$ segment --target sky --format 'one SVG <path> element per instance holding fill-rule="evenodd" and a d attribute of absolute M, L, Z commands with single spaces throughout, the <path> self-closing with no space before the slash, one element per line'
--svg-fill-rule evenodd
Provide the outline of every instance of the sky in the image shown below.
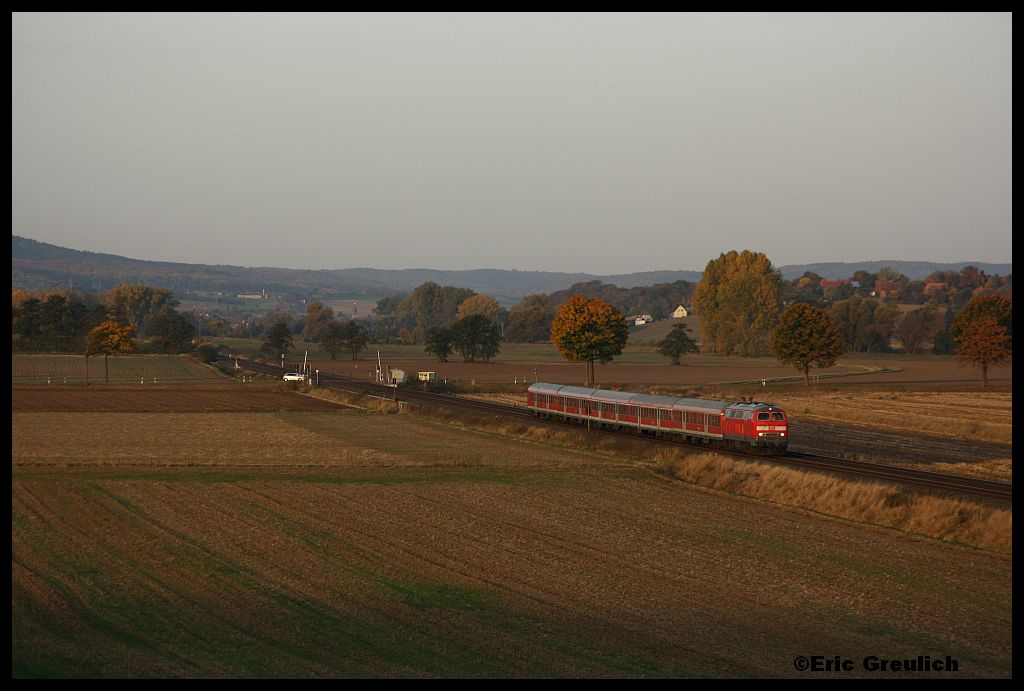
<path fill-rule="evenodd" d="M 698 270 L 725 251 L 764 251 L 774 265 L 879 260 L 1011 262 L 1012 15 L 982 14 L 46 14 L 12 14 L 12 234 L 66 247 L 148 260 L 300 268 L 492 268 L 613 274 L 665 269 Z"/>

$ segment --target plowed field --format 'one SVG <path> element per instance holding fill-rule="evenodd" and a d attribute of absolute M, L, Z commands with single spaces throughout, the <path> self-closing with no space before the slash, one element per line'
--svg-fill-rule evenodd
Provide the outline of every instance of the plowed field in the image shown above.
<path fill-rule="evenodd" d="M 229 413 L 14 412 L 12 420 L 12 676 L 133 677 L 745 676 L 793 678 L 796 655 L 840 655 L 857 660 L 856 671 L 821 676 L 873 676 L 859 667 L 863 656 L 957 658 L 961 671 L 908 676 L 1009 676 L 1011 672 L 1011 557 L 875 529 L 691 487 L 641 468 L 539 444 L 462 431 L 408 416 L 383 416 L 340 408 L 327 412 Z"/>

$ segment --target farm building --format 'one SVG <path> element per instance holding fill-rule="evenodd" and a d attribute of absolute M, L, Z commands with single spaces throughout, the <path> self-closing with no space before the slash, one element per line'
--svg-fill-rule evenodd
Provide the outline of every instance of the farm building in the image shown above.
<path fill-rule="evenodd" d="M 674 319 L 684 318 L 690 315 L 687 310 L 684 306 L 680 304 L 672 313 L 671 317 Z"/>

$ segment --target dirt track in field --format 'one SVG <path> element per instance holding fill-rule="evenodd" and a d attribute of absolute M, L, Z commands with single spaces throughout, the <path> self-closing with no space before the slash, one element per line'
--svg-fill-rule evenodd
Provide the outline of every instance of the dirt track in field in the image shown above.
<path fill-rule="evenodd" d="M 242 389 L 141 389 L 107 388 L 83 389 L 62 387 L 26 388 L 12 388 L 12 410 L 17 411 L 76 411 L 85 412 L 108 411 L 245 411 L 262 412 L 284 410 L 334 410 L 339 406 L 322 400 L 285 391 L 249 391 Z"/>

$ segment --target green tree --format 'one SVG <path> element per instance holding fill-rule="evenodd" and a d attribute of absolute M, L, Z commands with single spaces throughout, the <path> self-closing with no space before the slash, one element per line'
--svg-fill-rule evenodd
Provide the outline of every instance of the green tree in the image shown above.
<path fill-rule="evenodd" d="M 812 365 L 818 367 L 831 367 L 844 350 L 839 331 L 826 312 L 807 304 L 797 303 L 788 308 L 781 318 L 772 339 L 772 349 L 777 359 L 784 364 L 791 364 L 805 375 L 805 383 L 809 384 L 809 370 Z"/>
<path fill-rule="evenodd" d="M 962 328 L 959 338 L 957 353 L 957 359 L 961 366 L 968 365 L 978 366 L 981 370 L 983 388 L 987 386 L 988 367 L 1004 365 L 1012 355 L 1010 335 L 994 316 L 984 314 L 972 320 L 969 325 Z"/>
<path fill-rule="evenodd" d="M 700 316 L 704 343 L 715 352 L 730 355 L 757 355 L 769 352 L 769 341 L 777 323 L 780 300 L 779 293 L 782 281 L 781 275 L 764 254 L 745 251 L 739 253 L 732 251 L 723 254 L 717 259 L 709 261 L 694 292 L 694 305 Z"/>
<path fill-rule="evenodd" d="M 426 329 L 432 326 L 448 326 L 456 320 L 459 306 L 476 293 L 472 290 L 447 286 L 443 287 L 433 282 L 426 282 L 418 287 L 407 297 L 400 302 L 395 312 L 396 320 L 394 328 L 405 328 L 410 331 L 417 325 Z"/>
<path fill-rule="evenodd" d="M 273 323 L 267 331 L 265 340 L 259 349 L 263 352 L 270 358 L 275 359 L 279 358 L 292 350 L 294 346 L 291 337 L 291 333 L 288 324 L 282 320 Z"/>
<path fill-rule="evenodd" d="M 319 343 L 328 351 L 331 359 L 335 359 L 339 351 L 344 350 L 349 352 L 352 360 L 357 360 L 359 354 L 366 346 L 368 342 L 368 332 L 363 326 L 353 320 L 342 321 L 336 320 L 330 320 L 320 331 Z"/>
<path fill-rule="evenodd" d="M 943 316 L 934 306 L 928 305 L 905 314 L 898 322 L 896 328 L 896 336 L 907 354 L 915 354 L 920 351 L 926 341 L 931 340 L 943 327 Z"/>
<path fill-rule="evenodd" d="M 320 329 L 318 341 L 328 353 L 331 360 L 336 359 L 337 354 L 342 348 L 342 337 L 343 327 L 342 323 L 337 320 L 332 320 Z"/>
<path fill-rule="evenodd" d="M 546 341 L 550 337 L 551 323 L 554 317 L 554 311 L 550 300 L 547 295 L 539 294 L 525 296 L 520 304 L 513 307 L 509 312 L 509 319 L 504 336 L 506 341 L 525 343 Z"/>
<path fill-rule="evenodd" d="M 893 334 L 898 313 L 895 307 L 872 298 L 855 298 L 835 303 L 827 310 L 840 332 L 846 352 L 861 353 L 885 350 Z"/>
<path fill-rule="evenodd" d="M 594 384 L 594 360 L 606 362 L 621 354 L 629 335 L 623 314 L 600 299 L 589 299 L 584 296 L 572 296 L 557 311 L 551 327 L 551 338 L 562 356 L 571 362 L 586 362 L 586 385 Z"/>
<path fill-rule="evenodd" d="M 499 352 L 501 336 L 498 327 L 493 321 L 483 314 L 472 314 L 455 322 L 450 329 L 453 335 L 453 344 L 467 362 L 475 362 L 477 357 L 486 362 Z"/>
<path fill-rule="evenodd" d="M 341 339 L 341 346 L 348 351 L 352 360 L 357 360 L 360 352 L 365 349 L 368 342 L 369 336 L 366 328 L 354 320 L 350 320 L 342 324 Z"/>
<path fill-rule="evenodd" d="M 685 323 L 674 324 L 664 339 L 656 345 L 656 349 L 660 354 L 670 358 L 673 365 L 679 365 L 681 357 L 688 353 L 698 353 L 699 349 L 695 341 L 691 336 Z"/>
<path fill-rule="evenodd" d="M 107 313 L 111 321 L 121 324 L 132 325 L 140 338 L 148 336 L 150 321 L 155 317 L 165 311 L 174 309 L 178 304 L 170 290 L 157 288 L 138 284 L 120 284 L 109 291 L 106 297 Z"/>
<path fill-rule="evenodd" d="M 109 356 L 129 353 L 134 349 L 135 343 L 133 339 L 134 327 L 130 325 L 124 326 L 112 321 L 107 321 L 100 324 L 91 330 L 87 337 L 85 354 L 86 358 L 86 376 L 88 385 L 88 358 L 92 355 L 102 353 L 104 357 L 105 371 L 105 382 L 109 382 L 109 373 L 108 360 Z"/>
<path fill-rule="evenodd" d="M 180 353 L 187 352 L 191 349 L 192 341 L 196 334 L 195 329 L 187 318 L 173 310 L 167 310 L 153 317 L 150 323 L 150 339 L 160 351 L 168 353 Z"/>
<path fill-rule="evenodd" d="M 436 356 L 440 362 L 447 362 L 448 357 L 454 350 L 454 343 L 455 337 L 453 332 L 450 328 L 434 326 L 427 329 L 425 336 L 425 351 Z"/>

